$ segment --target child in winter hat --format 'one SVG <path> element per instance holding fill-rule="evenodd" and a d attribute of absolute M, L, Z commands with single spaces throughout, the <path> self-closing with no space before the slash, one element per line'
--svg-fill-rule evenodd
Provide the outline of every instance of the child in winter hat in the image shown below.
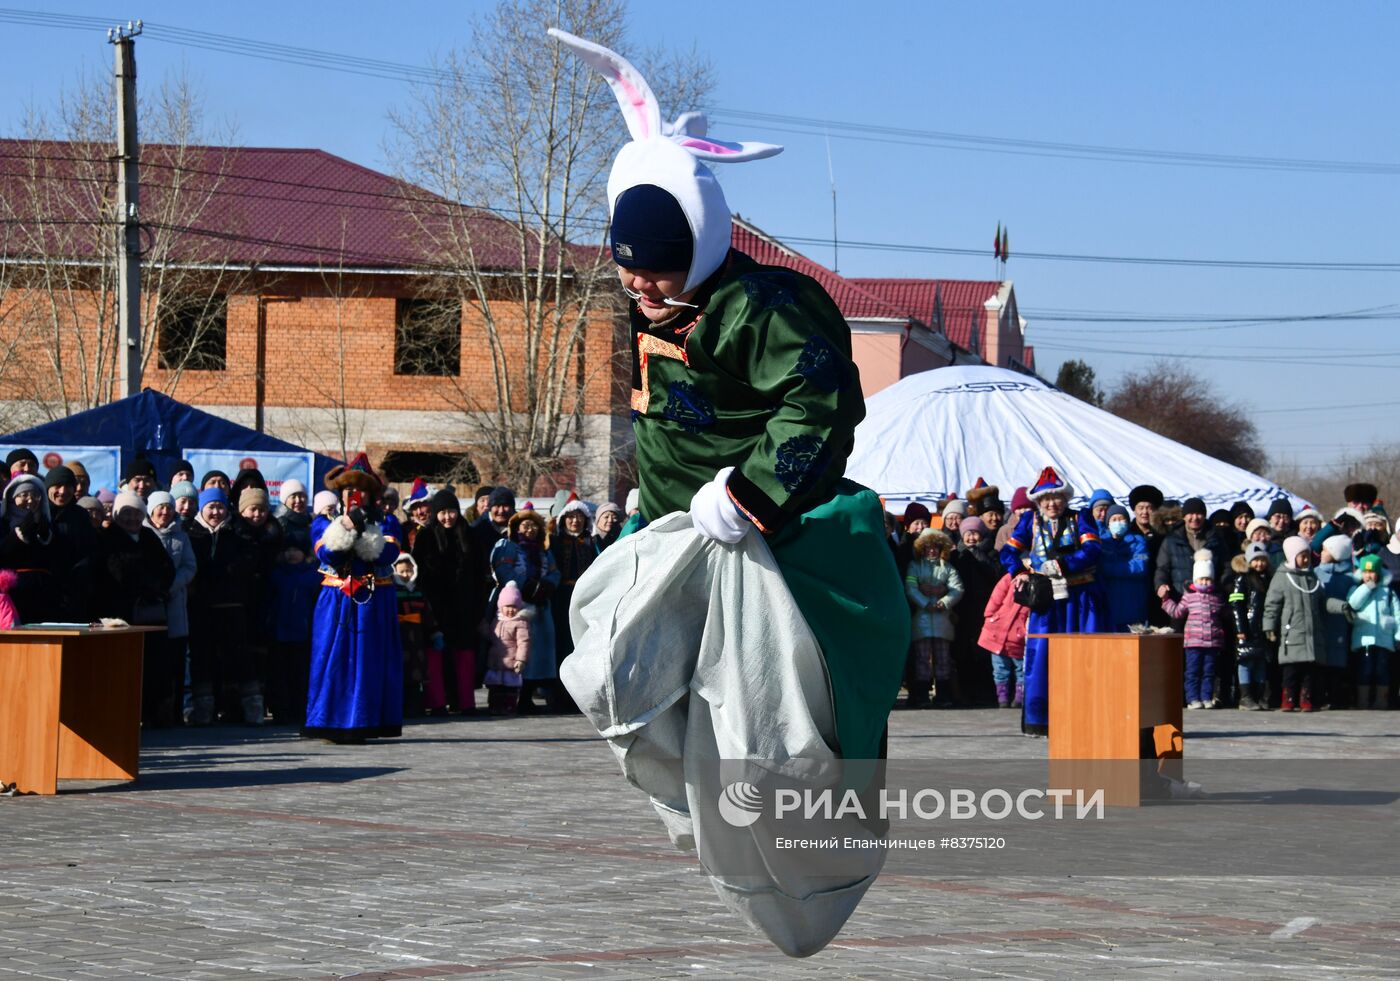
<path fill-rule="evenodd" d="M 521 591 L 515 581 L 510 581 L 501 590 L 497 598 L 497 617 L 493 627 L 485 681 L 488 688 L 488 711 L 495 716 L 511 714 L 517 711 L 522 684 L 521 673 L 530 653 L 531 630 Z"/>
<path fill-rule="evenodd" d="M 1265 602 L 1264 626 L 1270 641 L 1279 644 L 1279 663 L 1282 669 L 1281 707 L 1285 711 L 1313 711 L 1314 684 L 1318 658 L 1322 651 L 1325 595 L 1320 581 L 1311 567 L 1313 556 L 1308 542 L 1300 536 L 1289 536 L 1282 545 L 1286 563 L 1274 574 Z"/>
<path fill-rule="evenodd" d="M 1192 580 L 1181 599 L 1176 601 L 1169 594 L 1162 599 L 1162 609 L 1173 619 L 1185 618 L 1185 698 L 1189 709 L 1216 708 L 1219 704 L 1214 692 L 1215 664 L 1225 641 L 1225 605 L 1214 585 L 1214 568 L 1213 555 L 1209 549 L 1199 549 L 1193 556 Z"/>

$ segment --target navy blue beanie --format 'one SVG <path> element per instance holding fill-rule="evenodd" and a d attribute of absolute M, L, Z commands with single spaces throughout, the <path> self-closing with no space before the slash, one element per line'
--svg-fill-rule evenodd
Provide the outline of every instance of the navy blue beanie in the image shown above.
<path fill-rule="evenodd" d="M 503 505 L 509 506 L 513 509 L 517 506 L 513 492 L 510 488 L 504 486 L 500 486 L 491 491 L 488 503 L 488 507 L 495 507 Z"/>
<path fill-rule="evenodd" d="M 619 195 L 613 209 L 611 232 L 611 248 L 614 261 L 621 267 L 658 271 L 689 271 L 694 253 L 693 235 L 689 221 L 675 197 L 660 187 L 650 184 L 641 184 L 629 188 Z"/>

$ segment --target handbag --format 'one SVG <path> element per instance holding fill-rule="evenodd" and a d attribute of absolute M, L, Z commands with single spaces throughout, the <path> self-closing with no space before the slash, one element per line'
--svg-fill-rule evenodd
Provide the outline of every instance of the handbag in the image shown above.
<path fill-rule="evenodd" d="M 1054 606 L 1053 588 L 1049 576 L 1038 573 L 1029 573 L 1015 583 L 1013 595 L 1014 602 L 1028 608 L 1032 613 L 1048 613 Z"/>

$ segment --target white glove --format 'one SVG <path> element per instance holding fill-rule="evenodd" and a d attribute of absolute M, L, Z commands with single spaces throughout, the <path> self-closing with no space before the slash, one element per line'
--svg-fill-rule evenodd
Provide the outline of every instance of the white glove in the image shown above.
<path fill-rule="evenodd" d="M 1041 565 L 1039 570 L 1041 574 L 1053 577 L 1058 577 L 1062 575 L 1061 568 L 1057 560 L 1048 560 Z"/>
<path fill-rule="evenodd" d="M 728 495 L 726 486 L 734 467 L 727 467 L 717 472 L 713 480 L 700 488 L 691 501 L 690 512 L 695 530 L 709 539 L 728 544 L 737 544 L 754 525 L 740 512 Z"/>

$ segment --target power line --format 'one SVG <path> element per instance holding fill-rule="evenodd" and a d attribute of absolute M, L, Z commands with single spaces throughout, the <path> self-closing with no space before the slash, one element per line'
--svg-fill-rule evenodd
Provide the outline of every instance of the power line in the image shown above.
<path fill-rule="evenodd" d="M 762 123 L 776 131 L 810 135 L 829 135 L 868 142 L 1020 155 L 1125 163 L 1216 168 L 1391 176 L 1400 174 L 1400 163 L 1211 153 L 1026 139 L 910 128 L 712 106 L 711 113 L 717 118 Z M 352 55 L 197 30 L 146 21 L 146 36 L 152 40 L 304 67 L 417 84 L 440 85 L 450 83 L 490 84 L 485 75 Z M 104 29 L 114 22 L 110 19 L 0 8 L 0 21 L 40 27 L 76 30 Z"/>

